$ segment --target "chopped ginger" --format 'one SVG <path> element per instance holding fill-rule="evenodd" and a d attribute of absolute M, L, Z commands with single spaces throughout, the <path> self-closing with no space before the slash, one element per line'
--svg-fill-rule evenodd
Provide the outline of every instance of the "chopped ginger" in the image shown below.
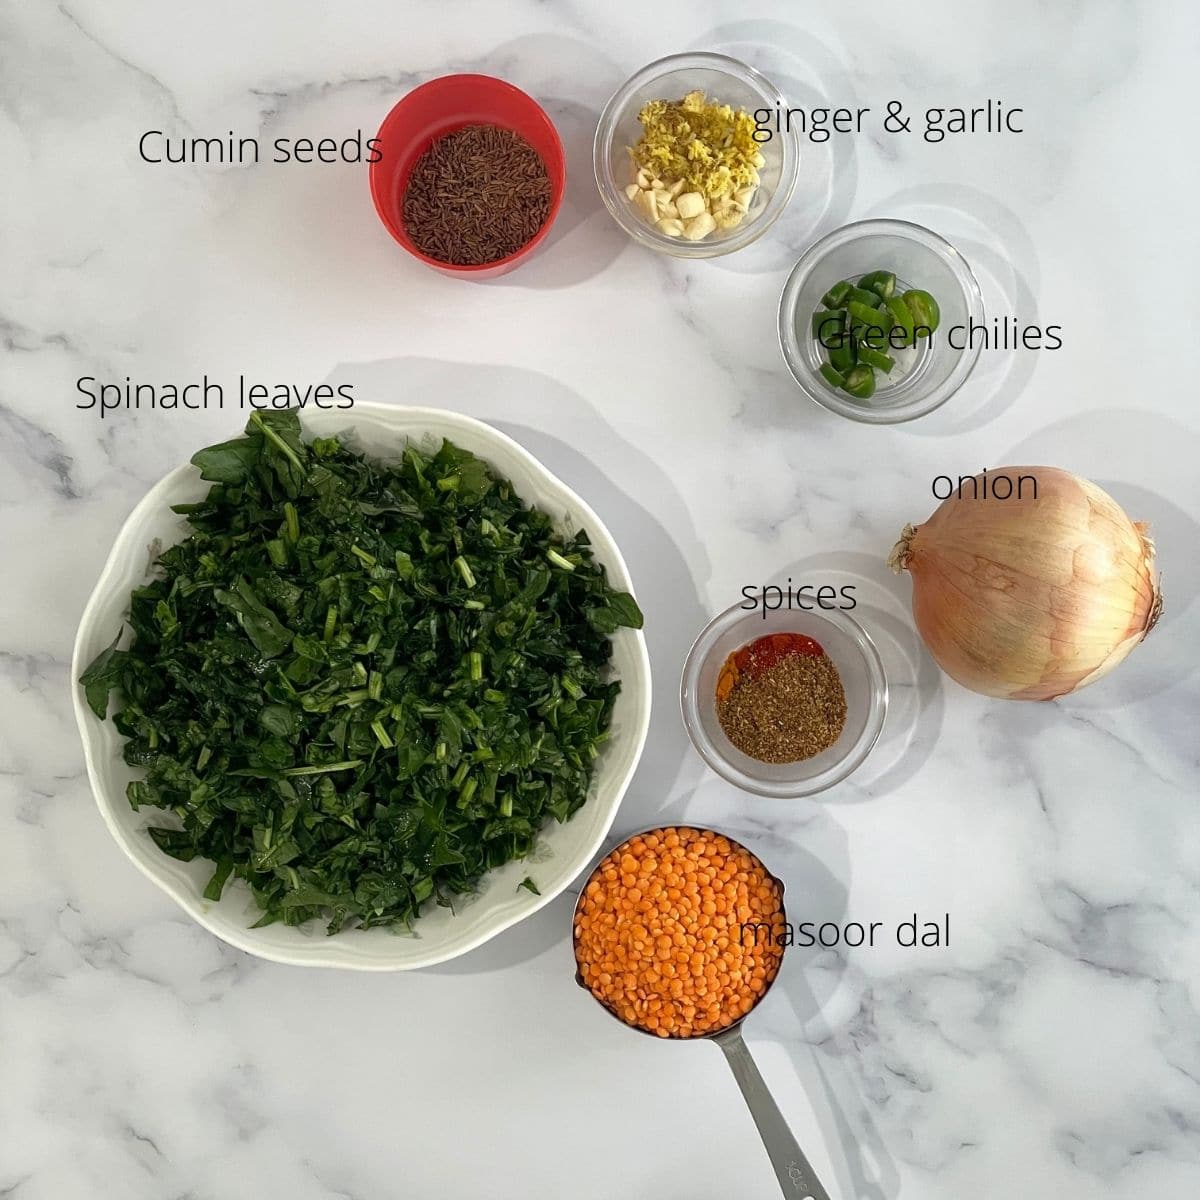
<path fill-rule="evenodd" d="M 644 135 L 631 151 L 635 165 L 651 175 L 671 182 L 683 180 L 686 191 L 697 191 L 708 197 L 724 196 L 758 181 L 757 168 L 763 161 L 753 136 L 756 127 L 753 117 L 744 110 L 734 110 L 731 106 L 708 101 L 703 91 L 692 91 L 677 102 L 658 100 L 648 102 L 639 113 Z"/>

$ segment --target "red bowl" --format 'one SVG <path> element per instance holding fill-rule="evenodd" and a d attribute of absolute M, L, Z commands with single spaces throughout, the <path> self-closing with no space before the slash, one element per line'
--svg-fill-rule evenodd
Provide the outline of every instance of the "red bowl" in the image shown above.
<path fill-rule="evenodd" d="M 431 267 L 448 274 L 484 278 L 506 273 L 528 257 L 546 236 L 559 211 L 565 189 L 565 159 L 560 137 L 545 111 L 527 94 L 501 79 L 477 74 L 459 74 L 436 78 L 416 88 L 397 103 L 384 120 L 378 134 L 381 157 L 369 167 L 371 192 L 377 213 L 392 237 L 415 257 Z M 436 139 L 468 124 L 490 124 L 514 131 L 528 141 L 544 161 L 551 184 L 551 205 L 546 221 L 530 241 L 509 256 L 478 266 L 446 264 L 419 251 L 408 235 L 402 219 L 402 199 L 414 164 Z"/>

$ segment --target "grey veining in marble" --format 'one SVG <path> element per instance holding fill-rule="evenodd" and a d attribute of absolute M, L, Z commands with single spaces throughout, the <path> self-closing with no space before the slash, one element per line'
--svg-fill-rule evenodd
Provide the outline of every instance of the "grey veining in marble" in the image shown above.
<path fill-rule="evenodd" d="M 830 6 L 732 3 L 283 3 L 8 2 L 0 7 L 0 529 L 6 566 L 0 611 L 0 1196 L 21 1200 L 190 1200 L 557 1196 L 689 1200 L 776 1195 L 770 1168 L 717 1050 L 624 1036 L 573 984 L 567 896 L 476 953 L 431 971 L 390 977 L 299 971 L 252 960 L 196 928 L 120 855 L 92 804 L 70 713 L 68 659 L 77 618 L 120 521 L 149 485 L 203 443 L 233 435 L 238 412 L 95 414 L 75 410 L 78 378 L 353 383 L 363 398 L 448 405 L 512 432 L 597 508 L 624 548 L 646 611 L 657 688 L 650 744 L 614 832 L 672 819 L 716 823 L 750 842 L 786 880 L 794 919 L 898 921 L 952 914 L 952 945 L 939 949 L 796 950 L 747 1034 L 784 1111 L 834 1195 L 872 1200 L 1190 1200 L 1200 1193 L 1200 605 L 1200 432 L 1189 329 L 1200 317 L 1193 102 L 1200 15 L 1181 1 Z M 1004 704 L 969 695 L 942 677 L 915 639 L 906 582 L 884 567 L 899 528 L 931 511 L 930 478 L 1010 462 L 1051 462 L 1095 479 L 1155 530 L 1165 574 L 1167 614 L 1148 642 L 1100 686 L 1048 706 Z M 667 263 L 626 243 L 591 184 L 590 139 L 600 107 L 624 78 L 653 57 L 689 48 L 720 48 L 763 68 L 797 104 L 1022 105 L 1027 132 L 933 144 L 878 133 L 806 146 L 798 195 L 770 236 L 729 261 Z M 562 216 L 543 252 L 519 272 L 488 286 L 449 281 L 406 259 L 374 219 L 362 166 L 150 166 L 136 156 L 138 135 L 290 137 L 367 135 L 413 83 L 455 69 L 501 74 L 539 97 L 563 133 L 571 182 Z M 908 427 L 860 428 L 817 410 L 796 393 L 775 346 L 776 302 L 788 269 L 812 239 L 848 220 L 885 214 L 920 221 L 956 242 L 979 274 L 989 311 L 1064 327 L 1060 352 L 988 356 L 945 409 Z M 739 795 L 703 769 L 686 742 L 675 706 L 678 671 L 693 634 L 746 585 L 791 577 L 854 585 L 894 686 L 885 737 L 865 768 L 824 799 L 784 804 Z"/>

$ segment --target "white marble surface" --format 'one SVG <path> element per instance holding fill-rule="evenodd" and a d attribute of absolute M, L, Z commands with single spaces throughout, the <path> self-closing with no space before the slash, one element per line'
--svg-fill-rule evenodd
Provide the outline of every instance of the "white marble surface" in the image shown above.
<path fill-rule="evenodd" d="M 618 832 L 667 818 L 713 822 L 748 839 L 786 878 L 794 916 L 872 920 L 952 913 L 950 949 L 795 952 L 747 1033 L 799 1138 L 841 1199 L 1189 1200 L 1200 1192 L 1200 827 L 1196 804 L 1200 558 L 1200 434 L 1187 323 L 1200 316 L 1191 111 L 1200 17 L 1185 3 L 760 6 L 753 21 L 732 1 L 655 4 L 214 3 L 166 8 L 132 0 L 11 3 L 0 8 L 0 326 L 3 752 L 0 772 L 0 1195 L 18 1200 L 447 1197 L 714 1198 L 776 1195 L 768 1163 L 716 1048 L 648 1043 L 607 1020 L 571 981 L 567 897 L 481 950 L 441 970 L 385 977 L 300 971 L 253 960 L 197 929 L 120 855 L 93 808 L 69 711 L 68 653 L 78 615 L 117 526 L 147 485 L 203 443 L 233 434 L 237 413 L 121 415 L 104 421 L 74 410 L 76 377 L 355 382 L 363 398 L 446 404 L 512 431 L 599 510 L 625 549 L 644 604 L 658 684 L 649 750 L 618 820 Z M 930 477 L 1016 462 L 1053 462 L 1097 479 L 1157 532 L 1168 595 L 1162 626 L 1109 681 L 1050 707 L 987 702 L 944 682 L 913 639 L 907 587 L 882 565 L 901 524 L 928 515 Z M 629 246 L 597 203 L 587 148 L 598 109 L 623 78 L 652 57 L 688 48 L 725 48 L 770 72 L 795 102 L 1023 105 L 1026 134 L 940 144 L 868 136 L 809 148 L 793 208 L 767 239 L 733 260 L 683 267 Z M 497 285 L 452 283 L 405 259 L 373 217 L 362 167 L 151 168 L 134 153 L 142 130 L 297 137 L 373 130 L 392 102 L 422 78 L 462 68 L 505 75 L 546 102 L 569 146 L 570 200 L 546 251 Z M 857 428 L 798 399 L 775 348 L 775 307 L 786 270 L 814 236 L 850 219 L 886 213 L 928 223 L 959 243 L 980 274 L 989 308 L 1064 326 L 1058 354 L 989 357 L 946 410 L 906 428 Z M 675 706 L 676 677 L 691 635 L 744 585 L 790 574 L 856 584 L 896 687 L 884 743 L 854 780 L 818 802 L 775 803 L 739 795 L 704 770 L 685 742 Z"/>

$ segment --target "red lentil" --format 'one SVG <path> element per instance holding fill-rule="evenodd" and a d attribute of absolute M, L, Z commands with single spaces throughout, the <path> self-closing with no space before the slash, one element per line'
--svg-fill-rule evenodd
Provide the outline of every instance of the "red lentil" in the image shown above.
<path fill-rule="evenodd" d="M 613 851 L 596 868 L 585 887 L 575 919 L 574 946 L 581 979 L 595 997 L 623 1021 L 663 1037 L 694 1037 L 716 1032 L 747 1015 L 775 976 L 781 963 L 785 919 L 780 885 L 748 850 L 718 834 L 689 827 L 670 827 L 633 837 Z M 768 926 L 771 934 L 756 928 L 752 937 L 739 936 L 738 923 Z"/>

